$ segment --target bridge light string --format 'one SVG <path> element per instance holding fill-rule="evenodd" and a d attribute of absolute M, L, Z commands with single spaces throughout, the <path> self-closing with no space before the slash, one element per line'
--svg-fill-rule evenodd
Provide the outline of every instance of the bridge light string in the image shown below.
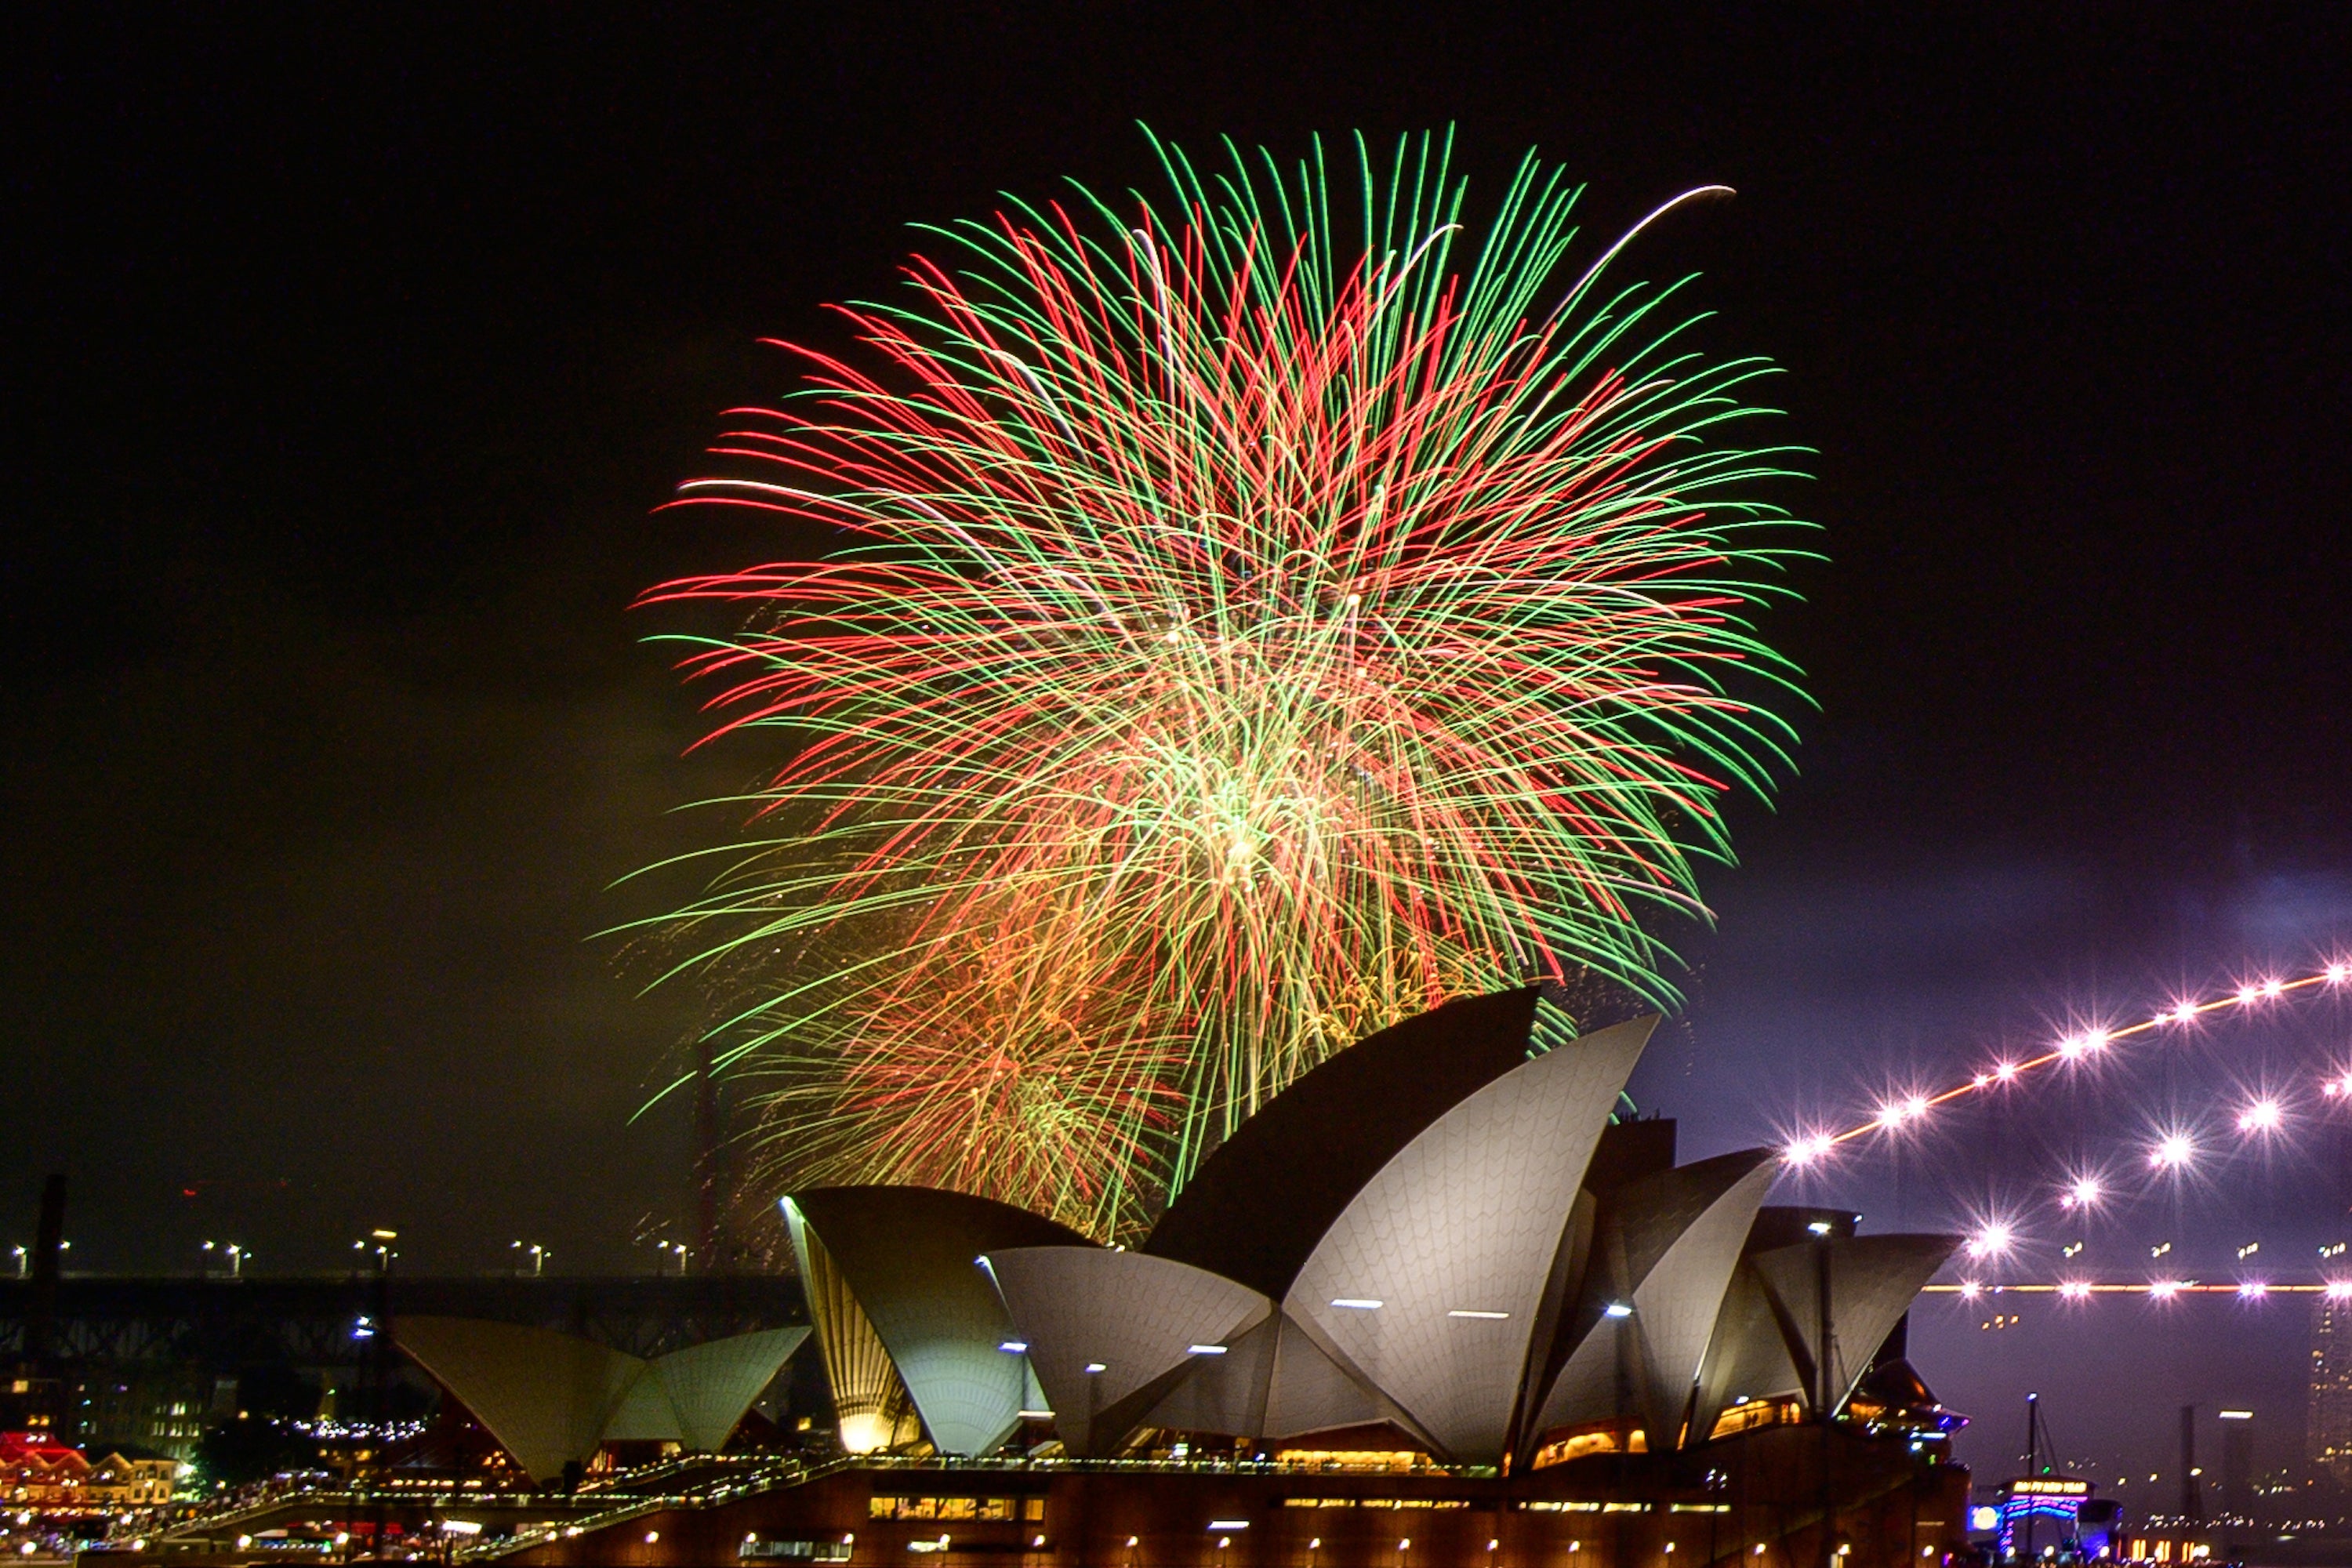
<path fill-rule="evenodd" d="M 1970 1258 L 1987 1258 L 2006 1257 L 2015 1248 L 2016 1237 L 2014 1226 L 2006 1220 L 1993 1219 L 1984 1224 L 1972 1234 L 1964 1245 L 1964 1251 Z"/>
<path fill-rule="evenodd" d="M 2141 1295 L 2158 1301 L 2184 1295 L 2223 1295 L 2251 1300 L 2275 1294 L 2322 1295 L 2330 1300 L 2352 1301 L 2352 1281 L 2305 1282 L 2158 1280 L 2144 1282 L 2101 1282 L 2073 1280 L 1990 1285 L 1970 1279 L 1954 1283 L 1931 1283 L 1921 1288 L 1924 1294 L 1957 1296 L 1968 1300 L 2005 1294 L 2053 1295 L 2065 1300 L 2086 1300 L 2095 1295 Z"/>
<path fill-rule="evenodd" d="M 2067 1174 L 2056 1200 L 2059 1210 L 2088 1215 L 2100 1210 L 2108 1195 L 2107 1178 L 2103 1170 L 2076 1170 Z"/>
<path fill-rule="evenodd" d="M 2273 977 L 2242 984 L 2236 991 L 2203 1001 L 2183 1000 L 2143 1021 L 2116 1028 L 2095 1026 L 2072 1034 L 2043 1053 L 2022 1061 L 2004 1059 L 1937 1093 L 1891 1096 L 1881 1103 L 1871 1119 L 1838 1132 L 1807 1132 L 1791 1139 L 1781 1150 L 1785 1163 L 1801 1167 L 1822 1160 L 1842 1145 L 1874 1132 L 1893 1132 L 1916 1124 L 1936 1108 L 2055 1064 L 2085 1062 L 2116 1043 L 2167 1027 L 2185 1026 L 2214 1011 L 2251 1007 L 2315 987 L 2340 987 L 2352 981 L 2352 961 L 2337 960 L 2315 973 L 2287 981 Z M 2252 1133 L 2275 1131 L 2284 1118 L 2277 1100 L 2266 1098 L 2250 1107 L 2241 1120 L 2241 1130 Z M 2352 1102 L 2352 1066 L 2323 1081 L 2325 1098 Z M 2175 1140 L 2168 1139 L 2151 1152 L 2152 1163 L 2161 1169 L 2179 1162 L 2162 1157 Z"/>

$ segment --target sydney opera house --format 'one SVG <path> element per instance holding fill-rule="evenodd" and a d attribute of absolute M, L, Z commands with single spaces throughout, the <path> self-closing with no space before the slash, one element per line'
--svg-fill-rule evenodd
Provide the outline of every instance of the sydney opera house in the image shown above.
<path fill-rule="evenodd" d="M 833 1404 L 839 1456 L 772 1487 L 528 1546 L 518 1559 L 556 1563 L 904 1562 L 910 1553 L 1080 1563 L 1407 1566 L 1413 1562 L 1573 1565 L 1939 1562 L 1963 1546 L 1966 1475 L 1944 1458 L 1955 1425 L 1902 1357 L 1905 1312 L 1955 1244 L 1948 1236 L 1857 1235 L 1852 1213 L 1765 1205 L 1778 1161 L 1760 1148 L 1677 1165 L 1672 1121 L 1622 1118 L 1621 1094 L 1656 1020 L 1642 1019 L 1533 1053 L 1534 991 L 1456 1001 L 1367 1039 L 1301 1078 L 1213 1152 L 1136 1248 L 1101 1247 L 1041 1216 L 967 1194 L 892 1186 L 797 1192 L 783 1205 Z M 596 1424 L 709 1434 L 793 1347 L 778 1337 L 710 1348 L 698 1368 L 582 1368 L 597 1415 L 551 1403 L 500 1439 L 541 1470 L 593 1441 Z M 419 1356 L 452 1366 L 458 1352 L 440 1342 Z M 497 1383 L 480 1365 L 450 1384 Z"/>

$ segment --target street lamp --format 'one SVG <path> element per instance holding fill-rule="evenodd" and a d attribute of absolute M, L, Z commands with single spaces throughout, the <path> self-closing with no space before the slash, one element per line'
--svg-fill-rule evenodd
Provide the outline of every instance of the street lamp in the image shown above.
<path fill-rule="evenodd" d="M 518 1240 L 510 1244 L 510 1250 L 527 1252 L 531 1261 L 530 1272 L 535 1278 L 543 1275 L 544 1262 L 552 1256 L 551 1250 L 540 1244 L 526 1245 Z"/>
<path fill-rule="evenodd" d="M 19 1245 L 13 1247 L 12 1252 L 16 1263 L 18 1279 L 27 1278 L 29 1254 L 26 1247 Z"/>

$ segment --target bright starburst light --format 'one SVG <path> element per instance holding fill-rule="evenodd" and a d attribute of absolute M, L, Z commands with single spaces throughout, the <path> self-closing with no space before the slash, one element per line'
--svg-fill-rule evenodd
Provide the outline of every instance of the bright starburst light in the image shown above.
<path fill-rule="evenodd" d="M 2241 1131 L 2256 1134 L 2276 1131 L 2283 1124 L 2284 1110 L 2275 1100 L 2265 1098 L 2252 1102 L 2242 1110 L 2238 1119 L 2238 1126 Z"/>
<path fill-rule="evenodd" d="M 2002 1221 L 1993 1221 L 1986 1224 L 1969 1238 L 1965 1248 L 1969 1257 L 1979 1258 L 2004 1257 L 2013 1249 L 2015 1238 L 2013 1226 Z"/>

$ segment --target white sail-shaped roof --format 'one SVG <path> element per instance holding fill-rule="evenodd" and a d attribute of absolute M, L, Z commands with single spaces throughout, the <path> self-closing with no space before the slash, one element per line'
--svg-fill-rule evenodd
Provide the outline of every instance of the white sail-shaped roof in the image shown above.
<path fill-rule="evenodd" d="M 1174 1260 L 1092 1247 L 1013 1249 L 989 1255 L 992 1270 L 1055 1415 L 1056 1428 L 1074 1454 L 1111 1453 L 1140 1426 L 1254 1437 L 1278 1438 L 1398 1417 L 1401 1413 L 1349 1373 L 1301 1326 L 1249 1288 Z"/>
<path fill-rule="evenodd" d="M 805 1301 L 826 1376 L 838 1439 L 845 1452 L 857 1455 L 902 1447 L 921 1440 L 920 1420 L 885 1346 L 822 1240 L 809 1227 L 789 1198 L 781 1204 Z"/>
<path fill-rule="evenodd" d="M 1274 1440 L 1389 1419 L 1409 1428 L 1410 1421 L 1376 1392 L 1367 1387 L 1316 1341 L 1309 1331 L 1285 1313 L 1279 1318 L 1279 1336 L 1267 1402 L 1257 1435 Z"/>
<path fill-rule="evenodd" d="M 1871 1359 L 1923 1287 L 1960 1243 L 1952 1236 L 1893 1234 L 1882 1236 L 1834 1237 L 1825 1242 L 1830 1268 L 1832 1350 L 1830 1384 L 1835 1410 L 1869 1369 Z M 1809 1374 L 1819 1363 L 1820 1312 L 1819 1277 L 1821 1258 L 1817 1244 L 1802 1243 L 1759 1253 L 1751 1261 L 1801 1369 Z"/>
<path fill-rule="evenodd" d="M 1447 1456 L 1492 1462 L 1504 1452 L 1534 1323 L 1568 1213 L 1607 1118 L 1657 1020 L 1654 1016 L 1595 1033 L 1525 1063 L 1472 1093 L 1420 1131 L 1360 1188 L 1314 1247 L 1283 1302 L 1287 1314 L 1311 1326 L 1353 1373 L 1393 1401 Z"/>
<path fill-rule="evenodd" d="M 538 1481 L 560 1477 L 568 1463 L 585 1462 L 604 1439 L 609 1423 L 646 1369 L 646 1362 L 575 1336 L 501 1322 L 433 1316 L 405 1316 L 395 1321 L 397 1344 L 468 1408 L 523 1469 Z"/>
<path fill-rule="evenodd" d="M 1184 1431 L 1255 1436 L 1263 1425 L 1265 1403 L 1274 1370 L 1279 1333 L 1279 1316 L 1270 1313 L 1228 1341 L 1223 1349 L 1195 1355 L 1155 1390 L 1156 1398 L 1139 1414 L 1139 1425 Z"/>
<path fill-rule="evenodd" d="M 1253 1289 L 1190 1265 L 1138 1253 L 1094 1247 L 1003 1248 L 988 1255 L 988 1263 L 1055 1416 L 1057 1430 L 1074 1454 L 1103 1452 L 1125 1436 L 1181 1373 L 1201 1360 L 1228 1361 L 1236 1342 L 1272 1313 L 1272 1303 Z"/>
<path fill-rule="evenodd" d="M 1028 1247 L 1089 1247 L 1086 1238 L 1053 1221 L 992 1200 L 938 1189 L 879 1185 L 812 1189 L 785 1199 L 793 1225 L 813 1228 L 887 1351 L 934 1446 L 942 1452 L 971 1456 L 993 1450 L 1017 1427 L 1030 1374 L 1023 1354 L 1001 1348 L 1015 1342 L 1015 1325 L 978 1258 L 995 1250 Z"/>
<path fill-rule="evenodd" d="M 535 1480 L 560 1477 L 568 1463 L 584 1463 L 605 1441 L 675 1441 L 696 1452 L 716 1452 L 809 1331 L 797 1327 L 730 1337 L 674 1352 L 649 1363 L 573 1335 L 488 1321 L 415 1315 L 396 1320 L 395 1337 L 401 1347 L 470 1410 Z"/>
<path fill-rule="evenodd" d="M 1725 1411 L 1739 1401 L 1804 1394 L 1807 1378 L 1795 1361 L 1750 1258 L 1740 1262 L 1727 1290 L 1703 1369 L 1692 1422 L 1692 1433 L 1700 1439 L 1711 1432 Z"/>
<path fill-rule="evenodd" d="M 1572 1332 L 1580 1336 L 1528 1430 L 1531 1436 L 1549 1428 L 1621 1418 L 1639 1419 L 1654 1449 L 1678 1445 L 1719 1309 L 1758 1210 L 1777 1172 L 1770 1151 L 1759 1149 L 1718 1157 L 1632 1182 L 1609 1196 Z M 1632 1310 L 1621 1316 L 1606 1315 L 1612 1305 Z"/>
<path fill-rule="evenodd" d="M 1162 1215 L 1140 1250 L 1197 1266 L 1283 1300 L 1316 1247 L 1371 1179 L 1434 1121 L 1477 1091 L 1526 1064 L 1540 993 L 1532 988 L 1456 999 L 1386 1028 L 1331 1056 L 1265 1103 L 1210 1153 Z"/>
<path fill-rule="evenodd" d="M 905 1187 L 815 1189 L 785 1204 L 835 1394 L 853 1450 L 914 1441 L 908 1408 L 945 1453 L 985 1453 L 1013 1433 L 1021 1412 L 1050 1409 L 1071 1453 L 1101 1456 L 1148 1426 L 1274 1440 L 1382 1421 L 1450 1462 L 1530 1461 L 1548 1430 L 1605 1421 L 1643 1426 L 1654 1449 L 1706 1441 L 1728 1395 L 1780 1393 L 1811 1374 L 1801 1320 L 1813 1308 L 1787 1213 L 1758 1225 L 1775 1163 L 1762 1149 L 1675 1167 L 1672 1123 L 1641 1121 L 1610 1129 L 1610 1114 L 1657 1019 L 1645 1017 L 1529 1057 L 1534 990 L 1451 1002 L 1341 1051 L 1273 1100 L 1206 1159 L 1138 1252 L 1107 1249 L 1039 1216 L 966 1194 Z M 1943 1238 L 1886 1238 L 1874 1248 L 1839 1238 L 1840 1397 L 1948 1247 Z"/>
<path fill-rule="evenodd" d="M 691 1452 L 718 1452 L 754 1402 L 811 1331 L 802 1326 L 731 1336 L 674 1352 L 653 1360 L 651 1380 L 658 1382 L 675 1415 L 677 1437 Z"/>
<path fill-rule="evenodd" d="M 1133 1425 L 1273 1440 L 1386 1420 L 1433 1448 L 1435 1440 L 1415 1427 L 1409 1415 L 1344 1367 L 1307 1327 L 1283 1312 L 1276 1312 L 1233 1340 L 1223 1355 L 1197 1356 L 1155 1389 L 1152 1403 L 1138 1406 Z"/>

